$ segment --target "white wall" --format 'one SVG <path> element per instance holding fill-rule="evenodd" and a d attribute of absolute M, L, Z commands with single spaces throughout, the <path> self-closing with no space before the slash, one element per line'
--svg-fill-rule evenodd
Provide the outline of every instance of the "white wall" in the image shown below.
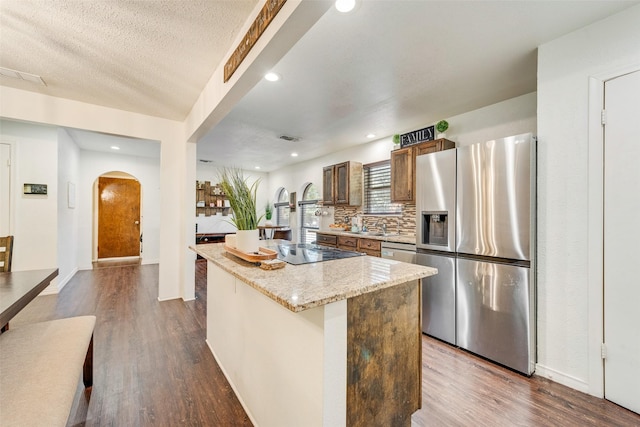
<path fill-rule="evenodd" d="M 446 119 L 451 124 L 447 134 L 447 138 L 456 142 L 458 146 L 462 146 L 502 137 L 529 132 L 536 133 L 536 93 L 531 93 Z M 390 153 L 394 147 L 391 136 L 384 138 L 280 169 L 269 174 L 269 194 L 272 199 L 279 188 L 284 187 L 288 192 L 297 191 L 297 199 L 300 200 L 305 185 L 310 182 L 322 189 L 322 167 L 350 160 L 365 164 L 390 159 Z M 330 216 L 322 218 L 322 227 L 326 226 L 333 221 L 333 208 L 329 208 Z M 431 125 L 431 123 L 416 124 L 416 129 Z M 297 218 L 293 218 L 292 223 L 292 228 L 296 228 Z"/>
<path fill-rule="evenodd" d="M 58 291 L 63 288 L 78 270 L 78 227 L 79 209 L 77 195 L 75 199 L 75 208 L 69 207 L 69 184 L 74 183 L 76 190 L 76 195 L 79 182 L 79 172 L 80 152 L 79 148 L 64 129 L 58 129 L 58 201 L 58 237 L 57 248 L 59 273 L 58 280 Z"/>
<path fill-rule="evenodd" d="M 259 179 L 258 189 L 256 199 L 257 210 L 260 217 L 264 212 L 264 208 L 268 200 L 273 203 L 273 196 L 269 191 L 269 178 L 268 174 L 254 171 L 248 171 L 244 170 L 243 175 L 247 180 L 248 184 L 252 185 L 255 181 Z M 221 214 L 207 217 L 202 215 L 196 217 L 196 223 L 198 226 L 198 233 L 210 233 L 235 232 L 236 228 L 230 222 L 230 216 L 224 216 Z M 196 180 L 201 181 L 208 181 L 214 184 L 219 182 L 219 176 L 221 169 L 206 163 L 198 162 L 196 174 Z M 192 188 L 195 192 L 195 181 Z M 195 204 L 193 210 L 195 216 Z"/>
<path fill-rule="evenodd" d="M 193 235 L 185 232 L 187 228 L 193 229 L 193 226 L 183 227 L 186 222 L 193 221 L 193 210 L 185 204 L 187 183 L 187 166 L 195 164 L 195 154 L 187 149 L 184 123 L 114 109 L 7 87 L 0 85 L 0 117 L 15 120 L 27 121 L 55 126 L 67 127 L 157 141 L 161 142 L 161 162 L 160 185 L 162 192 L 160 203 L 160 219 L 162 226 L 160 232 L 160 267 L 158 294 L 160 300 L 183 297 L 189 298 L 193 294 L 194 282 L 192 271 L 185 271 L 188 246 L 193 240 Z"/>
<path fill-rule="evenodd" d="M 138 179 L 141 185 L 141 221 L 143 237 L 143 251 L 141 255 L 143 264 L 159 263 L 160 241 L 160 166 L 159 159 L 90 151 L 80 149 L 80 166 L 79 181 L 77 189 L 79 220 L 78 235 L 79 242 L 78 255 L 78 265 L 80 269 L 91 269 L 94 244 L 93 229 L 94 214 L 93 209 L 93 186 L 98 177 L 104 173 L 116 171 L 125 172 Z"/>
<path fill-rule="evenodd" d="M 57 256 L 58 186 L 58 158 L 57 129 L 54 127 L 2 120 L 0 121 L 2 140 L 15 141 L 15 162 L 12 173 L 15 178 L 12 184 L 13 218 L 13 228 L 11 232 L 15 236 L 12 271 L 20 271 L 32 269 L 58 268 Z M 47 184 L 47 195 L 23 195 L 23 183 Z M 58 281 L 54 280 L 50 288 L 55 289 Z"/>
<path fill-rule="evenodd" d="M 602 370 L 598 352 L 599 345 L 589 341 L 589 325 L 602 325 L 602 318 L 590 318 L 589 307 L 593 301 L 602 298 L 601 291 L 589 290 L 589 255 L 600 242 L 589 242 L 589 217 L 601 215 L 601 207 L 590 210 L 589 197 L 589 147 L 588 142 L 589 118 L 589 78 L 604 73 L 612 73 L 636 65 L 640 68 L 640 5 L 620 13 L 539 47 L 538 74 L 538 267 L 538 373 L 575 388 L 601 396 Z"/>
<path fill-rule="evenodd" d="M 447 138 L 456 142 L 457 146 L 467 146 L 474 143 L 492 140 L 498 138 L 530 132 L 536 135 L 536 110 L 537 104 L 536 93 L 534 92 L 511 99 L 456 116 L 447 119 L 450 127 L 447 131 Z"/>

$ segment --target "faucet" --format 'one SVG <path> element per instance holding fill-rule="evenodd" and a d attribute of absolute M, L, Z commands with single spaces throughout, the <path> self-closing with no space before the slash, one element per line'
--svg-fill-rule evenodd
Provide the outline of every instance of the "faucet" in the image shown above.
<path fill-rule="evenodd" d="M 381 225 L 380 224 L 382 220 L 378 220 L 375 224 L 374 227 L 380 227 L 382 231 L 382 233 L 386 235 L 387 233 L 387 228 L 385 223 L 383 221 Z"/>

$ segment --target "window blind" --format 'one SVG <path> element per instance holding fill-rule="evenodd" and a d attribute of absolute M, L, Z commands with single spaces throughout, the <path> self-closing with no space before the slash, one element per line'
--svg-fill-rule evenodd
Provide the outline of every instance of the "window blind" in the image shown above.
<path fill-rule="evenodd" d="M 315 215 L 315 211 L 319 208 L 315 200 L 313 201 L 305 201 L 299 202 L 299 208 L 300 208 L 302 224 L 300 228 L 301 233 L 300 239 L 300 243 L 310 243 L 316 240 L 316 233 L 311 231 L 319 229 L 319 217 Z"/>
<path fill-rule="evenodd" d="M 317 203 L 320 195 L 318 190 L 314 184 L 311 183 L 307 185 L 304 191 L 302 201 L 298 202 L 301 217 L 300 238 L 300 243 L 310 243 L 316 241 L 316 233 L 312 231 L 319 229 L 320 218 L 314 214 L 319 207 Z"/>
<path fill-rule="evenodd" d="M 363 212 L 366 214 L 401 214 L 401 204 L 391 203 L 391 177 L 390 160 L 387 161 L 364 165 L 364 207 Z"/>
<path fill-rule="evenodd" d="M 281 188 L 278 194 L 277 201 L 274 205 L 275 217 L 276 221 L 276 225 L 281 226 L 289 226 L 289 217 L 290 213 L 289 202 L 289 195 L 285 188 Z"/>

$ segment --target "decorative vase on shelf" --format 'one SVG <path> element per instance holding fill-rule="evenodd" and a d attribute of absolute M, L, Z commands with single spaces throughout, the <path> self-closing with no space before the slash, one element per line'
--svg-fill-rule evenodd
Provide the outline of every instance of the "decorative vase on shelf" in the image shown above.
<path fill-rule="evenodd" d="M 438 132 L 437 137 L 439 139 L 446 138 L 446 132 L 449 126 L 448 122 L 446 120 L 442 120 L 437 123 L 435 127 Z"/>
<path fill-rule="evenodd" d="M 265 219 L 266 217 L 265 225 L 267 226 L 271 226 L 273 225 L 272 220 L 273 210 L 273 206 L 269 203 L 267 203 L 265 207 Z"/>
<path fill-rule="evenodd" d="M 394 146 L 394 150 L 397 149 L 399 149 L 401 146 L 401 142 L 400 135 L 398 134 L 394 134 L 392 138 Z"/>

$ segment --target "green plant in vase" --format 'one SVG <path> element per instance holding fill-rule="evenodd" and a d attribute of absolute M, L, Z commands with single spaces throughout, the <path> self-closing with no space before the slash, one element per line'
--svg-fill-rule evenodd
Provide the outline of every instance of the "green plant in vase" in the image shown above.
<path fill-rule="evenodd" d="M 448 121 L 444 120 L 440 120 L 436 125 L 436 129 L 438 132 L 438 138 L 444 138 L 446 137 L 446 133 L 445 133 L 449 127 Z"/>
<path fill-rule="evenodd" d="M 236 168 L 225 168 L 220 175 L 220 184 L 233 212 L 231 222 L 239 230 L 236 234 L 236 246 L 239 251 L 250 253 L 257 252 L 259 245 L 258 224 L 262 217 L 257 215 L 256 204 L 257 191 L 260 179 L 258 179 L 251 185 L 249 185 L 241 170 Z"/>
<path fill-rule="evenodd" d="M 396 147 L 399 147 L 401 142 L 400 135 L 398 134 L 394 134 L 392 138 L 393 142 Z"/>
<path fill-rule="evenodd" d="M 265 207 L 265 218 L 268 226 L 269 225 L 270 225 L 273 213 L 273 207 L 268 201 Z"/>

